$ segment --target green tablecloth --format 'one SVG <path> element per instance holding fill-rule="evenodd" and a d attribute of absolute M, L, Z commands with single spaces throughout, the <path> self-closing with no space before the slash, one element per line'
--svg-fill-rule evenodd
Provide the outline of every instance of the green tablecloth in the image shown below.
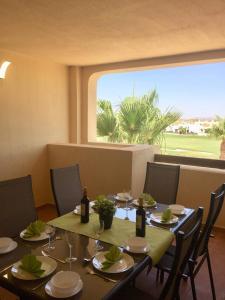
<path fill-rule="evenodd" d="M 49 224 L 62 229 L 70 231 L 87 236 L 92 238 L 96 238 L 95 229 L 99 222 L 99 216 L 95 213 L 90 215 L 90 219 L 89 223 L 85 224 L 80 224 L 80 216 L 76 215 L 72 213 L 67 214 L 52 220 L 47 224 Z M 146 226 L 146 239 L 150 246 L 149 256 L 152 258 L 153 264 L 157 263 L 163 255 L 171 243 L 175 235 L 169 231 L 164 229 Z M 135 223 L 127 220 L 124 220 L 114 217 L 113 222 L 112 228 L 101 233 L 99 240 L 108 243 L 118 246 L 120 246 L 130 237 L 135 235 Z"/>

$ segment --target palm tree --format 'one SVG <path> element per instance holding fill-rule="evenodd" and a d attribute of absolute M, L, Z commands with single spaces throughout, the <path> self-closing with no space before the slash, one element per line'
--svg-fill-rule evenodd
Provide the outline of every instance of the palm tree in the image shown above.
<path fill-rule="evenodd" d="M 212 129 L 210 130 L 210 134 L 215 137 L 221 139 L 220 150 L 220 159 L 225 160 L 225 118 L 220 118 L 222 117 L 217 116 L 216 121 L 217 119 L 217 124 L 213 125 Z"/>
<path fill-rule="evenodd" d="M 108 141 L 113 142 L 121 142 L 120 132 L 119 129 L 117 117 L 112 108 L 111 102 L 107 100 L 100 100 L 98 101 L 97 120 L 97 132 L 99 136 L 106 136 L 108 137 Z"/>
<path fill-rule="evenodd" d="M 155 89 L 152 92 L 139 98 L 134 96 L 125 98 L 120 105 L 119 111 L 114 113 L 110 102 L 106 100 L 101 100 L 98 102 L 97 123 L 97 128 L 99 136 L 108 136 L 108 140 L 114 142 L 137 143 L 147 144 L 160 143 L 166 128 L 180 118 L 180 114 L 169 109 L 164 113 L 161 112 L 157 106 L 158 95 Z"/>

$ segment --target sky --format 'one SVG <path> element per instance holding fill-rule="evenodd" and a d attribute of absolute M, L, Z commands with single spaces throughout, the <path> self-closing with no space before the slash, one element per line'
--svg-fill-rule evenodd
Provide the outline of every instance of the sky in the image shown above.
<path fill-rule="evenodd" d="M 97 85 L 97 99 L 106 99 L 111 101 L 115 109 L 125 97 L 133 95 L 133 90 L 135 96 L 141 96 L 147 93 L 153 89 L 157 90 L 159 97 L 158 106 L 163 112 L 169 107 L 182 113 L 182 118 L 190 118 L 194 117 L 205 118 L 212 118 L 218 115 L 225 118 L 225 63 L 215 63 L 211 64 L 205 64 L 181 67 L 176 67 L 151 70 L 122 73 L 107 74 L 99 78 Z"/>

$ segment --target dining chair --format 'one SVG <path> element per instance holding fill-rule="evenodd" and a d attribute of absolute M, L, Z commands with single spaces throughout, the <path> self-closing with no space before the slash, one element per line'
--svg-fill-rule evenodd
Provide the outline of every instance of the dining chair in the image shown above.
<path fill-rule="evenodd" d="M 81 199 L 83 194 L 82 189 L 80 177 L 79 165 L 77 163 L 76 165 L 67 167 L 51 169 L 50 168 L 51 184 L 57 210 L 59 216 L 67 213 L 73 210 L 76 205 L 80 204 Z"/>
<path fill-rule="evenodd" d="M 144 193 L 150 194 L 157 202 L 167 204 L 172 204 L 176 203 L 176 199 L 177 195 L 179 181 L 180 167 L 179 165 L 174 165 L 166 164 L 151 162 L 147 162 L 146 176 L 145 180 L 144 189 Z"/>
<path fill-rule="evenodd" d="M 32 189 L 32 180 L 30 175 L 27 176 L 0 182 L 0 236 L 14 237 L 18 236 L 20 232 L 26 228 L 29 224 L 37 219 L 37 217 L 34 200 Z"/>
<path fill-rule="evenodd" d="M 181 231 L 178 232 L 176 236 L 176 245 L 175 258 L 173 262 L 172 269 L 162 290 L 159 297 L 156 299 L 161 300 L 169 300 L 180 299 L 179 292 L 179 288 L 180 284 L 181 276 L 187 263 L 189 257 L 193 249 L 193 245 L 196 238 L 199 234 L 203 213 L 203 208 L 199 208 L 195 213 L 193 217 L 187 222 L 189 230 L 185 233 Z M 102 299 L 107 300 L 136 300 L 140 299 L 145 300 L 151 300 L 155 299 L 150 294 L 143 291 L 134 286 L 131 281 L 123 287 L 117 289 L 113 295 L 113 293 Z M 140 269 L 138 275 L 143 269 L 143 265 Z"/>
<path fill-rule="evenodd" d="M 191 284 L 192 289 L 193 299 L 197 299 L 195 284 L 194 278 L 196 276 L 205 260 L 207 261 L 210 282 L 212 294 L 212 299 L 216 300 L 216 295 L 214 283 L 211 263 L 208 246 L 209 241 L 211 232 L 221 210 L 223 205 L 225 194 L 225 183 L 215 190 L 217 191 L 211 193 L 210 202 L 210 206 L 206 222 L 201 232 L 196 240 L 194 248 L 189 259 L 189 263 L 184 270 L 183 275 L 182 273 L 183 278 L 190 278 Z M 157 266 L 161 272 L 170 272 L 171 270 L 173 260 L 175 257 L 175 246 L 171 246 L 167 252 L 161 260 Z M 163 273 L 161 273 L 161 279 L 163 279 Z"/>

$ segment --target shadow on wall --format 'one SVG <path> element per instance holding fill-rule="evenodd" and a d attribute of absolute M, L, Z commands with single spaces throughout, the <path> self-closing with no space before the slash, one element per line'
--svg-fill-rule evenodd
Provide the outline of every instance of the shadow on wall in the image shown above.
<path fill-rule="evenodd" d="M 31 168 L 31 172 L 33 185 L 33 189 L 36 206 L 40 206 L 43 205 L 47 203 L 53 203 L 53 199 L 50 182 L 50 174 L 48 165 L 48 159 L 47 146 L 43 146 L 45 147 L 39 147 L 32 151 L 33 158 L 32 160 L 33 162 Z"/>

